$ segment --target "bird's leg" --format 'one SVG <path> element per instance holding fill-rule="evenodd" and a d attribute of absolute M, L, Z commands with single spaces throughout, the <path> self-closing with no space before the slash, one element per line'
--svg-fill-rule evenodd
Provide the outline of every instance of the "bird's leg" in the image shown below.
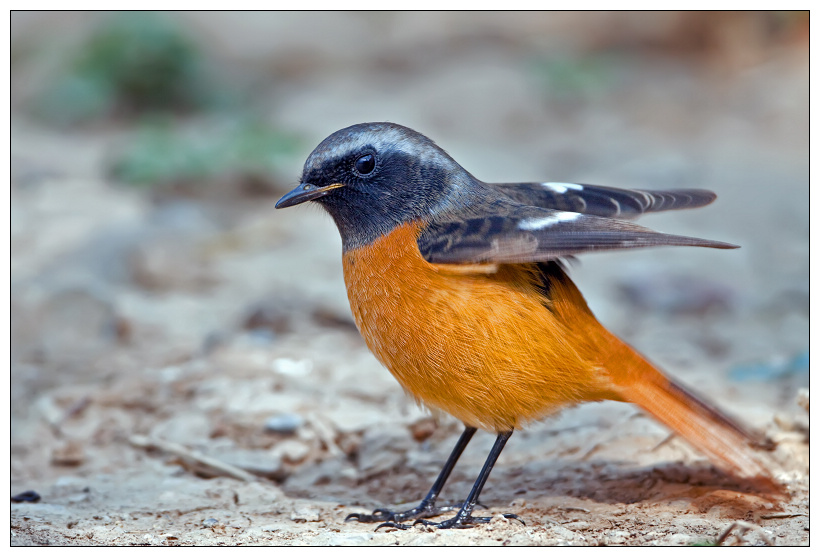
<path fill-rule="evenodd" d="M 462 453 L 476 431 L 476 428 L 467 426 L 458 441 L 444 465 L 438 477 L 430 490 L 418 506 L 404 512 L 394 512 L 387 509 L 377 509 L 371 514 L 354 513 L 347 516 L 346 521 L 355 520 L 362 522 L 383 522 L 377 528 L 388 526 L 405 529 L 410 527 L 399 523 L 406 520 L 432 517 L 452 510 L 456 507 L 436 507 L 435 504 L 440 492 Z"/>
<path fill-rule="evenodd" d="M 472 512 L 476 504 L 481 491 L 496 461 L 513 431 L 513 430 L 499 434 L 489 455 L 469 495 L 455 517 L 438 523 L 425 520 L 421 517 L 414 522 L 436 527 L 440 529 L 459 528 L 468 528 L 477 524 L 489 522 L 492 517 L 473 517 Z M 504 518 L 512 518 L 523 522 L 516 514 L 504 514 Z"/>

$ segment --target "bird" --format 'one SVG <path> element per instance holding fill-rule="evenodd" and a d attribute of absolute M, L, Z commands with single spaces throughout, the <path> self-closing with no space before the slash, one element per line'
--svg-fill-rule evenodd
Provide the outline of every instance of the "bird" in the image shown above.
<path fill-rule="evenodd" d="M 634 403 L 706 455 L 714 465 L 735 476 L 770 481 L 772 471 L 754 450 L 772 446 L 766 438 L 729 417 L 681 383 L 669 377 L 599 323 L 568 274 L 566 261 L 582 253 L 661 246 L 689 246 L 728 249 L 739 247 L 725 242 L 661 233 L 629 221 L 646 213 L 702 207 L 714 201 L 716 194 L 703 189 L 635 190 L 565 182 L 487 183 L 476 178 L 429 138 L 407 127 L 388 122 L 354 124 L 329 135 L 307 157 L 298 186 L 277 201 L 277 210 L 313 201 L 331 215 L 341 236 L 343 273 L 353 318 L 368 348 L 416 402 L 432 411 L 448 413 L 464 423 L 464 430 L 429 492 L 417 506 L 401 512 L 378 508 L 372 514 L 354 513 L 346 518 L 405 530 L 418 522 L 442 529 L 469 528 L 490 521 L 490 517 L 472 515 L 480 493 L 512 432 L 579 403 L 607 400 Z M 496 440 L 469 494 L 459 505 L 437 506 L 439 494 L 460 456 L 478 429 L 496 434 Z M 453 511 L 455 516 L 439 522 L 425 520 Z M 522 520 L 510 512 L 505 517 Z"/>

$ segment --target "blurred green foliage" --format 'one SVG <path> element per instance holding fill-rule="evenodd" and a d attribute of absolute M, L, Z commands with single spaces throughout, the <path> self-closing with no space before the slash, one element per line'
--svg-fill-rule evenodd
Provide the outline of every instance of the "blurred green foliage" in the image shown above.
<path fill-rule="evenodd" d="M 205 62 L 196 45 L 180 28 L 174 19 L 168 14 L 154 12 L 116 12 L 100 21 L 87 40 L 82 43 L 76 51 L 68 54 L 62 70 L 35 101 L 34 111 L 47 121 L 58 124 L 70 124 L 115 115 L 136 115 L 149 111 L 175 111 L 200 109 L 218 104 L 226 94 L 209 78 Z"/>
<path fill-rule="evenodd" d="M 264 180 L 284 157 L 295 154 L 302 146 L 296 138 L 268 126 L 255 119 L 244 117 L 217 125 L 212 124 L 206 129 L 182 129 L 169 119 L 150 119 L 141 125 L 131 143 L 115 159 L 110 170 L 116 179 L 128 183 L 150 185 L 193 183 L 238 176 L 255 177 Z"/>
<path fill-rule="evenodd" d="M 104 16 L 76 50 L 66 53 L 62 68 L 34 102 L 34 112 L 49 123 L 64 126 L 117 118 L 129 118 L 136 127 L 127 143 L 114 154 L 110 170 L 116 180 L 127 183 L 162 186 L 186 184 L 200 185 L 218 180 L 253 178 L 265 183 L 283 156 L 294 154 L 301 145 L 291 136 L 272 128 L 250 113 L 246 92 L 235 83 L 217 79 L 217 69 L 211 66 L 195 42 L 184 32 L 174 14 L 161 12 L 118 12 Z"/>
<path fill-rule="evenodd" d="M 547 95 L 555 100 L 594 99 L 614 86 L 619 64 L 623 62 L 619 57 L 604 53 L 599 54 L 564 56 L 557 55 L 536 57 L 531 59 L 530 66 L 531 71 Z"/>

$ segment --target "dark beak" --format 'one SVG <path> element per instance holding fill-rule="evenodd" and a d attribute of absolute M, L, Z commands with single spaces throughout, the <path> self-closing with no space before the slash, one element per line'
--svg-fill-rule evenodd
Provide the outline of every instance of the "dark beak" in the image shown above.
<path fill-rule="evenodd" d="M 285 195 L 276 203 L 275 208 L 279 209 L 293 206 L 322 197 L 333 190 L 344 186 L 344 184 L 336 183 L 323 187 L 318 187 L 312 184 L 307 183 L 303 183 Z"/>

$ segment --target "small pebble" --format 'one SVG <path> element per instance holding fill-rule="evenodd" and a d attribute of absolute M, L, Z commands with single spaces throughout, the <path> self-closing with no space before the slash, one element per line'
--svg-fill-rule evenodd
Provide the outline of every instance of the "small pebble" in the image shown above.
<path fill-rule="evenodd" d="M 292 434 L 296 432 L 298 428 L 304 424 L 304 418 L 298 414 L 290 413 L 284 413 L 273 416 L 266 420 L 264 427 L 265 431 L 272 433 L 287 434 Z"/>
<path fill-rule="evenodd" d="M 437 428 L 437 423 L 433 418 L 425 417 L 415 422 L 409 426 L 413 439 L 417 442 L 421 443 L 434 434 Z"/>
<path fill-rule="evenodd" d="M 202 521 L 202 526 L 208 528 L 212 528 L 217 525 L 219 521 L 217 519 L 213 518 L 207 518 Z"/>
<path fill-rule="evenodd" d="M 11 502 L 20 503 L 25 502 L 36 503 L 41 500 L 41 496 L 36 492 L 32 490 L 28 490 L 11 497 Z"/>
<path fill-rule="evenodd" d="M 296 360 L 288 358 L 278 358 L 271 362 L 271 367 L 273 371 L 282 375 L 298 377 L 296 376 L 306 376 L 313 370 L 313 362 L 308 359 L 304 359 Z"/>

